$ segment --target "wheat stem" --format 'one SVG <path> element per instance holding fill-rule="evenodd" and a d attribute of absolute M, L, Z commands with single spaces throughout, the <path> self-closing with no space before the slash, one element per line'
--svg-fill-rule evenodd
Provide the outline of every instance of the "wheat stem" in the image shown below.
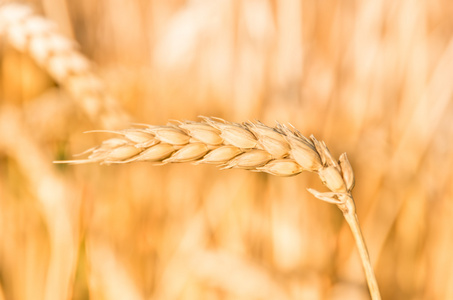
<path fill-rule="evenodd" d="M 346 199 L 345 205 L 339 205 L 340 211 L 342 209 L 343 215 L 349 226 L 353 235 L 360 257 L 365 274 L 372 300 L 380 300 L 381 298 L 377 282 L 371 262 L 365 241 L 363 236 L 359 222 L 355 209 L 355 205 L 352 197 Z"/>

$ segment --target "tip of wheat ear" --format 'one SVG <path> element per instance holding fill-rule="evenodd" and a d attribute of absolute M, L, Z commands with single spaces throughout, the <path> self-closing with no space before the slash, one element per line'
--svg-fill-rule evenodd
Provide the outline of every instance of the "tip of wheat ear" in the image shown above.
<path fill-rule="evenodd" d="M 81 164 L 89 163 L 116 164 L 130 163 L 139 161 L 160 164 L 191 162 L 195 164 L 205 163 L 218 165 L 221 169 L 240 168 L 258 172 L 264 172 L 278 176 L 293 176 L 305 171 L 309 171 L 318 173 L 325 185 L 333 192 L 348 192 L 353 188 L 354 178 L 352 170 L 345 154 L 341 156 L 339 161 L 335 161 L 324 143 L 317 140 L 312 136 L 308 139 L 292 126 L 278 124 L 274 127 L 267 126 L 260 122 L 233 123 L 217 118 L 201 116 L 201 121 L 176 121 L 160 126 L 141 124 L 134 128 L 115 131 L 111 130 L 93 130 L 88 132 L 97 132 L 114 134 L 115 136 L 82 153 L 88 158 L 54 162 L 58 163 Z"/>

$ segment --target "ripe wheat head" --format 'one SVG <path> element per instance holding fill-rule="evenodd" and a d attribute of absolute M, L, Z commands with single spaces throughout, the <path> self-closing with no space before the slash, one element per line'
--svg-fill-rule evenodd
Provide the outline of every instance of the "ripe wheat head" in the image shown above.
<path fill-rule="evenodd" d="M 174 121 L 162 126 L 146 125 L 142 124 L 137 127 L 118 131 L 96 130 L 90 132 L 108 132 L 117 136 L 106 140 L 99 145 L 85 151 L 80 155 L 88 155 L 86 159 L 56 161 L 60 163 L 82 164 L 86 163 L 119 164 L 138 162 L 150 162 L 154 164 L 182 163 L 186 162 L 212 164 L 218 165 L 222 169 L 239 168 L 259 172 L 264 172 L 278 176 L 293 176 L 305 171 L 316 172 L 330 192 L 320 192 L 313 189 L 308 189 L 316 198 L 337 205 L 342 212 L 351 229 L 357 245 L 373 300 L 381 298 L 369 256 L 357 218 L 352 192 L 355 182 L 353 171 L 345 152 L 340 156 L 339 160 L 335 160 L 323 141 L 319 141 L 313 136 L 305 137 L 295 128 L 281 124 L 271 127 L 259 122 L 232 123 L 218 118 L 201 117 L 202 121 Z"/>
<path fill-rule="evenodd" d="M 313 136 L 307 138 L 294 128 L 279 124 L 274 127 L 267 126 L 259 122 L 231 123 L 218 118 L 203 117 L 201 122 L 186 121 L 182 122 L 175 121 L 163 126 L 156 126 L 144 125 L 140 127 L 117 131 L 100 130 L 96 132 L 111 132 L 117 136 L 103 142 L 98 146 L 83 152 L 89 156 L 85 159 L 66 161 L 64 162 L 76 164 L 94 162 L 105 164 L 121 164 L 142 161 L 147 161 L 156 164 L 191 162 L 195 164 L 205 163 L 219 165 L 221 169 L 240 168 L 260 172 L 264 172 L 278 176 L 293 176 L 305 171 L 317 172 L 324 184 L 333 192 L 342 193 L 349 193 L 354 185 L 354 175 L 346 154 L 341 155 L 339 161 L 334 160 L 324 142 L 319 141 Z"/>

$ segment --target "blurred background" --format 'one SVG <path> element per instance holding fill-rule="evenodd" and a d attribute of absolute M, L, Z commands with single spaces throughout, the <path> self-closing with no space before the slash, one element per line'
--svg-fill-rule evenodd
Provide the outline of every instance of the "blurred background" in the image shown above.
<path fill-rule="evenodd" d="M 357 1 L 229 0 L 134 0 L 89 1 L 42 0 L 20 2 L 56 24 L 62 34 L 75 41 L 94 66 L 91 70 L 101 82 L 94 95 L 100 102 L 113 99 L 120 104 L 130 122 L 162 125 L 171 120 L 196 120 L 199 115 L 220 117 L 235 123 L 256 119 L 272 126 L 275 122 L 290 123 L 307 136 L 311 134 L 326 142 L 335 158 L 346 151 L 356 174 L 355 201 L 383 299 L 453 299 L 453 123 L 453 2 L 446 0 Z M 170 299 L 370 299 L 363 272 L 350 231 L 336 206 L 314 199 L 305 188 L 325 189 L 316 174 L 306 173 L 287 179 L 240 170 L 219 171 L 215 167 L 178 164 L 158 167 L 143 163 L 110 166 L 88 165 L 69 166 L 52 164 L 53 160 L 68 159 L 107 138 L 109 134 L 82 134 L 87 130 L 112 128 L 81 104 L 80 94 L 51 72 L 26 46 L 23 50 L 11 41 L 11 27 L 2 27 L 0 41 L 0 299 Z"/>

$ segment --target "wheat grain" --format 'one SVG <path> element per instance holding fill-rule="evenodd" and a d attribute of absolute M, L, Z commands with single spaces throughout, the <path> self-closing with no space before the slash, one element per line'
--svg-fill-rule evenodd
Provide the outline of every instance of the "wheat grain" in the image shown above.
<path fill-rule="evenodd" d="M 338 162 L 334 159 L 324 142 L 318 140 L 313 136 L 306 138 L 297 130 L 281 124 L 270 127 L 259 122 L 231 123 L 218 118 L 201 117 L 201 122 L 186 121 L 182 122 L 176 121 L 163 126 L 155 126 L 145 125 L 141 128 L 135 128 L 118 131 L 107 131 L 103 130 L 95 132 L 109 132 L 118 135 L 83 153 L 89 155 L 86 159 L 62 161 L 57 162 L 76 164 L 97 162 L 103 164 L 119 164 L 144 161 L 160 164 L 190 162 L 195 164 L 206 163 L 219 165 L 221 169 L 240 168 L 258 172 L 264 172 L 278 176 L 293 176 L 305 171 L 316 172 L 330 192 L 319 192 L 312 189 L 308 189 L 316 198 L 337 205 L 342 212 L 355 238 L 373 300 L 380 299 L 380 294 L 363 237 L 359 225 L 351 192 L 355 182 L 352 168 L 345 153 L 341 155 Z"/>
<path fill-rule="evenodd" d="M 28 53 L 38 65 L 45 69 L 54 80 L 68 90 L 78 104 L 89 117 L 106 128 L 118 128 L 124 125 L 128 118 L 113 98 L 109 96 L 104 87 L 101 80 L 96 74 L 92 63 L 80 52 L 76 43 L 59 32 L 56 24 L 49 20 L 34 13 L 33 9 L 24 3 L 0 3 L 0 35 L 4 35 L 12 46 L 21 52 Z"/>
<path fill-rule="evenodd" d="M 292 176 L 305 171 L 317 172 L 326 186 L 334 192 L 350 192 L 354 176 L 346 155 L 342 155 L 339 163 L 333 160 L 324 143 L 320 142 L 313 137 L 307 138 L 303 136 L 296 130 L 280 124 L 275 127 L 270 127 L 258 122 L 232 123 L 216 118 L 202 117 L 202 122 L 187 121 L 170 123 L 164 126 L 153 126 L 147 125 L 141 128 L 134 128 L 118 131 L 99 130 L 90 132 L 106 132 L 116 134 L 115 138 L 108 139 L 98 146 L 88 150 L 83 154 L 89 154 L 87 159 L 66 161 L 73 164 L 96 162 L 104 164 L 129 163 L 136 161 L 148 161 L 161 164 L 184 162 L 218 164 L 222 169 L 237 168 L 249 169 L 253 171 L 264 172 L 279 176 Z"/>

